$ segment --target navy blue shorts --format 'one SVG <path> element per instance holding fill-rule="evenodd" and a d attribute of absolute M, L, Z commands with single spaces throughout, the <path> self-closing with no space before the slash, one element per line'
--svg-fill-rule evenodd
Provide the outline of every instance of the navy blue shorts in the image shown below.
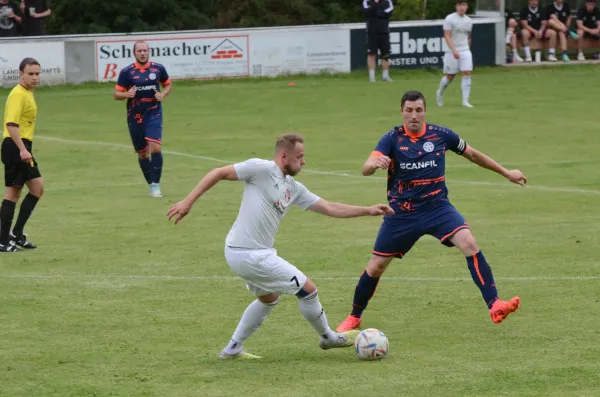
<path fill-rule="evenodd" d="M 152 116 L 140 121 L 133 119 L 128 121 L 129 130 L 133 146 L 136 152 L 142 152 L 148 149 L 148 141 L 160 144 L 162 143 L 162 136 L 163 122 L 161 116 Z"/>
<path fill-rule="evenodd" d="M 438 239 L 441 243 L 449 247 L 454 245 L 449 241 L 458 231 L 470 228 L 463 216 L 448 202 L 443 202 L 435 206 L 412 213 L 390 216 L 386 216 L 380 228 L 373 250 L 373 254 L 378 256 L 402 258 L 423 235 L 430 235 Z"/>

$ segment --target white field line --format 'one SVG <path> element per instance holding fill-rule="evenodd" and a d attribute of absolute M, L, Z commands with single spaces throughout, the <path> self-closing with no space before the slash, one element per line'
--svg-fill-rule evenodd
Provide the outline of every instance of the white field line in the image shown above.
<path fill-rule="evenodd" d="M 50 274 L 46 275 L 40 274 L 0 274 L 0 279 L 29 279 L 68 280 L 83 280 L 87 279 L 104 280 L 114 279 L 123 280 L 148 280 L 171 281 L 212 281 L 216 280 L 233 281 L 242 281 L 239 277 L 233 276 L 182 276 L 160 275 L 130 275 L 76 274 L 66 275 Z M 598 276 L 565 276 L 547 277 L 543 276 L 515 277 L 497 277 L 496 280 L 507 281 L 577 281 L 600 280 L 600 275 Z M 435 277 L 405 277 L 393 276 L 387 277 L 383 276 L 382 281 L 400 281 L 413 282 L 417 281 L 428 282 L 436 282 L 471 281 L 471 278 Z M 336 276 L 324 276 L 322 277 L 311 277 L 315 280 L 340 281 L 358 281 L 358 277 Z"/>
<path fill-rule="evenodd" d="M 528 185 L 527 188 L 534 190 L 560 192 L 576 194 L 585 194 L 600 195 L 600 190 L 586 189 L 566 187 L 559 187 L 532 185 Z M 74 144 L 85 145 L 91 145 L 104 146 L 127 149 L 132 151 L 131 147 L 127 145 L 114 143 L 90 141 L 72 140 L 52 137 L 38 136 L 38 138 L 45 140 Z M 388 178 L 378 177 L 372 177 L 366 178 L 360 175 L 355 175 L 347 173 L 331 171 L 303 170 L 302 172 L 307 174 L 326 175 L 351 178 L 358 178 L 366 180 L 385 180 Z M 164 150 L 163 153 L 178 156 L 198 159 L 220 163 L 232 164 L 236 161 L 179 152 Z M 474 185 L 489 186 L 507 188 L 517 188 L 512 185 L 507 182 L 503 183 L 493 182 L 471 181 L 462 181 L 452 180 L 447 183 L 461 185 Z"/>

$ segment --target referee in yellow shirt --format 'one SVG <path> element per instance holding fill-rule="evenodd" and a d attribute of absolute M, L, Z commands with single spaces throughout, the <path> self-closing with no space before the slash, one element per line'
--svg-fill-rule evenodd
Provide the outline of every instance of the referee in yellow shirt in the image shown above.
<path fill-rule="evenodd" d="M 4 129 L 1 150 L 1 160 L 4 165 L 5 175 L 5 195 L 0 208 L 0 252 L 16 252 L 20 251 L 19 247 L 26 249 L 37 248 L 28 239 L 23 230 L 26 223 L 33 211 L 44 190 L 43 181 L 36 161 L 32 154 L 32 144 L 36 122 L 37 108 L 33 92 L 40 81 L 41 68 L 39 62 L 32 58 L 26 58 L 21 61 L 19 68 L 20 80 L 18 85 L 14 87 L 7 98 L 4 115 Z M 17 203 L 21 195 L 23 185 L 26 185 L 29 191 L 22 202 L 14 229 L 10 231 Z"/>

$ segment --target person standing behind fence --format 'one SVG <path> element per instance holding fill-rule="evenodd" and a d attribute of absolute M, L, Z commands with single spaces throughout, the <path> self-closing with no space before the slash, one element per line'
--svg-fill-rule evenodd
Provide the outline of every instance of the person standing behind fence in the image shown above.
<path fill-rule="evenodd" d="M 23 23 L 24 36 L 38 36 L 45 35 L 46 31 L 45 27 L 46 23 L 46 17 L 51 16 L 51 11 L 46 0 L 21 0 L 20 4 L 20 8 L 24 16 Z"/>
<path fill-rule="evenodd" d="M 17 35 L 17 24 L 22 24 L 22 18 L 18 16 L 18 10 L 16 6 L 15 6 L 7 0 L 0 0 L 0 37 L 12 37 Z"/>
<path fill-rule="evenodd" d="M 378 49 L 382 59 L 382 80 L 390 82 L 392 81 L 389 75 L 390 34 L 389 23 L 389 19 L 393 12 L 394 7 L 391 0 L 363 0 L 363 9 L 366 19 L 366 28 L 369 76 L 370 82 L 375 82 L 375 73 L 377 62 Z"/>

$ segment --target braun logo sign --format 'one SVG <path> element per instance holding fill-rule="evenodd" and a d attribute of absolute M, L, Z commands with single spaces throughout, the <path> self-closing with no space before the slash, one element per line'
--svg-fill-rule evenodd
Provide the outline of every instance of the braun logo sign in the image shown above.
<path fill-rule="evenodd" d="M 394 32 L 390 33 L 391 53 L 393 55 L 398 55 L 402 54 L 406 55 L 415 54 L 422 54 L 446 52 L 448 49 L 446 42 L 442 37 L 431 37 L 427 38 L 423 37 L 411 37 L 410 33 L 405 31 L 406 32 Z"/>

